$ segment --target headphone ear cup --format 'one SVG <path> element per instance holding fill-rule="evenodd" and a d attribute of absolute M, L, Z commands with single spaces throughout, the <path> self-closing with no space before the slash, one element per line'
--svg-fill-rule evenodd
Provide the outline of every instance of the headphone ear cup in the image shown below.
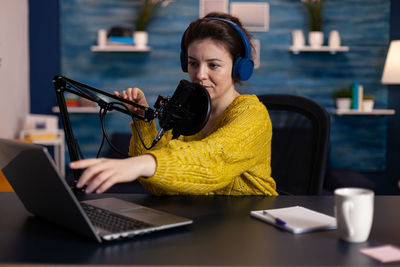
<path fill-rule="evenodd" d="M 180 59 L 181 67 L 183 72 L 188 72 L 188 66 L 186 53 L 183 51 L 181 51 L 180 55 Z"/>
<path fill-rule="evenodd" d="M 241 80 L 244 81 L 248 80 L 251 76 L 253 72 L 254 67 L 254 63 L 252 59 L 240 57 L 239 57 L 235 59 L 233 67 L 233 72 L 232 76 Z"/>
<path fill-rule="evenodd" d="M 237 57 L 234 61 L 232 71 L 232 77 L 235 78 L 240 79 L 240 64 L 242 57 Z"/>

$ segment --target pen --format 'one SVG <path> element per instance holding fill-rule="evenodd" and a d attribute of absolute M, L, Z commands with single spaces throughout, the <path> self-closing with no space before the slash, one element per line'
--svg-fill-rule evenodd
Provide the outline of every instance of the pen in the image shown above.
<path fill-rule="evenodd" d="M 271 214 L 264 210 L 263 213 L 263 215 L 266 215 L 274 219 L 276 224 L 283 226 L 286 225 L 286 222 L 275 216 Z"/>

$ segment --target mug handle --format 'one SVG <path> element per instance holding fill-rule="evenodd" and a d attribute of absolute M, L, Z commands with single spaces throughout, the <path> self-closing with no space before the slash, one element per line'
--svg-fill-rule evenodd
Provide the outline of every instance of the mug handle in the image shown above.
<path fill-rule="evenodd" d="M 343 204 L 343 215 L 346 226 L 346 228 L 350 237 L 354 235 L 354 230 L 352 224 L 351 226 L 350 217 L 350 213 L 353 208 L 353 202 L 349 201 L 345 201 Z"/>

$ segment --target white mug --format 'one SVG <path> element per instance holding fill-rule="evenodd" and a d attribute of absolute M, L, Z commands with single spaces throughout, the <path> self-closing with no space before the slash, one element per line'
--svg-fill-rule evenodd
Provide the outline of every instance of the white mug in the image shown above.
<path fill-rule="evenodd" d="M 335 190 L 334 194 L 335 210 L 335 215 L 337 222 L 337 229 L 340 238 L 346 241 L 357 243 L 366 241 L 369 236 L 373 220 L 374 200 L 374 192 L 368 189 L 358 188 L 340 188 Z"/>

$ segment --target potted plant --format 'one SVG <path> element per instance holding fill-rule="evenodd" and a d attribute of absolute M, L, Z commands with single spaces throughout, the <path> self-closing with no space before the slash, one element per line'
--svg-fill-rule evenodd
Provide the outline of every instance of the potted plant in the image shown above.
<path fill-rule="evenodd" d="M 343 88 L 338 90 L 333 93 L 333 98 L 335 99 L 336 103 L 337 109 L 342 111 L 346 110 L 350 110 L 351 106 L 352 98 L 352 93 L 350 89 L 346 88 Z"/>
<path fill-rule="evenodd" d="M 373 110 L 374 104 L 375 96 L 368 94 L 367 94 L 363 96 L 363 111 L 371 111 Z"/>
<path fill-rule="evenodd" d="M 309 15 L 309 29 L 308 40 L 311 47 L 317 48 L 323 45 L 324 37 L 324 35 L 322 31 L 322 15 L 323 5 L 322 0 L 301 0 L 304 4 L 307 11 Z"/>
<path fill-rule="evenodd" d="M 146 47 L 147 45 L 148 38 L 147 27 L 150 21 L 155 14 L 157 10 L 160 6 L 162 4 L 163 0 L 141 0 L 141 5 L 139 10 L 135 21 L 134 42 L 137 47 L 142 48 Z"/>

